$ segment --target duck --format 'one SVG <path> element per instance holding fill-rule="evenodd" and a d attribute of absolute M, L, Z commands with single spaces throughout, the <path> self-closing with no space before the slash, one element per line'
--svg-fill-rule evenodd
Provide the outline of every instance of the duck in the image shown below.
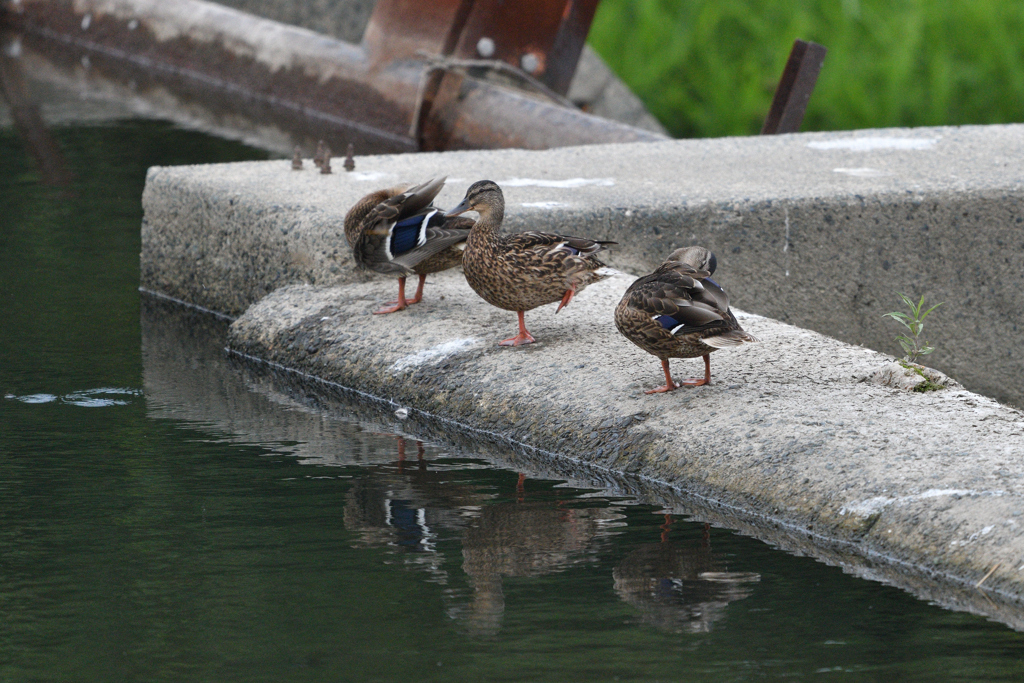
<path fill-rule="evenodd" d="M 433 201 L 444 185 L 446 178 L 440 177 L 412 187 L 404 185 L 378 190 L 363 197 L 347 213 L 344 222 L 345 236 L 358 267 L 389 275 L 398 275 L 399 298 L 376 310 L 375 314 L 395 313 L 421 301 L 427 275 L 458 266 L 462 261 L 467 238 L 474 223 L 470 218 L 448 217 L 443 210 L 433 205 Z M 406 277 L 417 273 L 419 280 L 415 296 L 407 300 L 405 294 Z"/>
<path fill-rule="evenodd" d="M 470 232 L 463 257 L 463 268 L 468 284 L 482 298 L 493 306 L 518 313 L 518 335 L 498 342 L 502 346 L 518 346 L 536 342 L 525 326 L 524 313 L 543 305 L 558 302 L 557 314 L 583 289 L 615 272 L 596 258 L 595 254 L 617 243 L 534 231 L 506 234 L 500 232 L 505 206 L 502 189 L 492 180 L 480 180 L 469 187 L 463 200 L 446 216 L 455 217 L 469 211 L 477 212 L 478 217 Z"/>
<path fill-rule="evenodd" d="M 648 394 L 672 391 L 682 386 L 695 387 L 711 383 L 710 354 L 718 349 L 759 342 L 758 338 L 744 331 L 730 310 L 728 297 L 722 287 L 711 278 L 717 267 L 717 259 L 713 253 L 701 246 L 690 246 L 673 251 L 665 262 L 652 273 L 640 277 L 630 285 L 615 310 L 615 323 L 620 333 L 637 346 L 660 359 L 667 384 L 644 392 Z M 671 377 L 669 359 L 704 357 L 705 377 L 685 380 L 677 385 Z"/>

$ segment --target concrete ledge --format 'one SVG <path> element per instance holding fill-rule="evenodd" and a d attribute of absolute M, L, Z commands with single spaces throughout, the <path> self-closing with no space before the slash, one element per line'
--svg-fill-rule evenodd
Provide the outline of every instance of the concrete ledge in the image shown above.
<path fill-rule="evenodd" d="M 513 443 L 500 433 L 470 429 L 415 410 L 403 421 L 394 415 L 397 406 L 387 399 L 372 400 L 327 381 L 315 381 L 302 372 L 273 371 L 264 362 L 226 362 L 222 347 L 228 323 L 145 296 L 141 319 L 144 385 L 150 415 L 194 422 L 203 430 L 213 429 L 222 437 L 245 443 L 277 444 L 280 451 L 311 465 L 367 465 L 394 461 L 394 440 L 386 434 L 401 434 L 435 443 L 535 478 L 562 479 L 579 488 L 600 488 L 615 496 L 633 497 L 642 502 L 659 506 L 676 515 L 731 528 L 798 555 L 807 555 L 856 575 L 900 587 L 923 599 L 954 609 L 965 610 L 995 618 L 1019 630 L 1024 629 L 1024 611 L 1018 601 L 974 589 L 973 584 L 898 562 L 856 542 L 838 542 L 811 529 L 778 523 L 778 516 L 767 518 L 640 477 L 593 466 Z M 338 438 L 356 446 L 338 450 Z M 241 358 L 232 353 L 227 360 Z"/>
<path fill-rule="evenodd" d="M 1022 353 L 1017 327 L 1024 302 L 1023 172 L 1010 161 L 1024 149 L 1024 126 L 1002 126 L 615 145 L 537 152 L 513 151 L 358 157 L 356 172 L 325 176 L 278 162 L 150 170 L 144 197 L 142 287 L 239 318 L 231 329 L 230 344 L 240 357 L 263 360 L 404 405 L 545 456 L 650 478 L 827 544 L 846 545 L 867 562 L 882 558 L 896 567 L 969 585 L 988 575 L 982 588 L 1017 610 L 1023 593 L 1024 419 L 1020 412 L 964 390 L 909 393 L 867 382 L 891 357 L 765 318 L 744 315 L 743 324 L 766 343 L 713 355 L 713 386 L 654 398 L 641 393 L 659 381 L 657 362 L 618 336 L 610 313 L 631 278 L 624 275 L 592 286 L 556 318 L 552 306 L 529 314 L 530 328 L 541 343 L 521 349 L 498 349 L 493 343 L 513 332 L 514 317 L 481 302 L 456 272 L 434 277 L 424 303 L 383 319 L 369 313 L 393 293 L 394 282 L 354 272 L 342 235 L 342 217 L 352 202 L 375 186 L 448 174 L 441 205 L 453 205 L 471 181 L 487 176 L 505 185 L 510 227 L 558 230 L 621 242 L 610 264 L 635 271 L 648 269 L 676 246 L 701 242 L 720 254 L 720 276 L 738 307 L 828 329 L 846 338 L 875 336 L 879 347 L 892 348 L 893 330 L 881 318 L 899 290 L 947 301 L 930 334 L 941 350 L 929 358 L 967 386 L 986 385 L 1013 397 Z M 677 376 L 696 372 L 677 360 Z"/>
<path fill-rule="evenodd" d="M 450 181 L 440 197 L 441 205 L 455 205 L 471 181 L 490 177 L 506 188 L 508 229 L 558 230 L 621 242 L 608 262 L 631 273 L 649 271 L 676 247 L 699 242 L 720 255 L 722 281 L 738 307 L 880 350 L 896 352 L 896 325 L 881 315 L 898 307 L 897 291 L 946 302 L 928 321 L 928 337 L 938 348 L 928 363 L 976 391 L 1024 407 L 1024 345 L 1024 166 L 1024 125 L 888 130 L 591 146 L 535 152 L 522 150 L 358 157 L 356 172 L 322 176 L 313 168 L 293 173 L 287 161 L 150 169 L 144 196 L 142 287 L 235 316 L 276 288 L 288 283 L 335 284 L 358 281 L 340 230 L 347 207 L 366 192 L 391 183 L 448 175 Z"/>
<path fill-rule="evenodd" d="M 650 397 L 641 392 L 659 382 L 659 364 L 619 336 L 609 313 L 633 278 L 621 275 L 591 287 L 557 317 L 549 307 L 529 313 L 531 330 L 540 342 L 517 350 L 494 345 L 514 328 L 514 316 L 484 304 L 457 274 L 437 277 L 429 300 L 403 315 L 371 316 L 385 283 L 376 282 L 335 287 L 294 286 L 283 288 L 250 308 L 230 329 L 229 345 L 237 354 L 274 363 L 500 437 L 510 443 L 612 471 L 641 475 L 832 542 L 849 543 L 864 555 L 880 557 L 963 582 L 978 581 L 995 566 L 984 587 L 1007 598 L 1024 596 L 1023 488 L 1021 458 L 1024 451 L 1024 414 L 978 395 L 951 389 L 921 394 L 882 387 L 865 381 L 892 358 L 765 318 L 741 314 L 742 325 L 765 342 L 714 354 L 712 386 Z M 676 376 L 699 370 L 697 362 L 675 361 Z"/>

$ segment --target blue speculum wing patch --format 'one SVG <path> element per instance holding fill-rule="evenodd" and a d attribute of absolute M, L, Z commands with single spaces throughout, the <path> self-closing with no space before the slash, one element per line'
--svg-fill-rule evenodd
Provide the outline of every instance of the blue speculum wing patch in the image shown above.
<path fill-rule="evenodd" d="M 421 228 L 426 216 L 418 215 L 413 217 L 405 219 L 396 223 L 392 231 L 390 247 L 391 253 L 395 256 L 399 255 L 412 249 L 417 246 L 418 241 Z"/>
<path fill-rule="evenodd" d="M 672 330 L 673 328 L 678 327 L 681 323 L 677 321 L 673 318 L 667 315 L 663 315 L 656 318 L 657 322 L 664 328 L 668 330 Z"/>

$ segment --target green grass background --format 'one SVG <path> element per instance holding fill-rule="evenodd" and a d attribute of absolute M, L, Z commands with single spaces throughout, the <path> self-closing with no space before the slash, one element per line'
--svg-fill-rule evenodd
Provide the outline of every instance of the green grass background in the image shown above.
<path fill-rule="evenodd" d="M 822 43 L 829 51 L 803 124 L 803 130 L 839 130 L 872 127 L 1024 122 L 1024 2 L 1004 0 L 797 0 L 783 3 L 766 0 L 602 0 L 589 35 L 589 42 L 675 137 L 697 137 L 758 134 L 794 38 Z"/>

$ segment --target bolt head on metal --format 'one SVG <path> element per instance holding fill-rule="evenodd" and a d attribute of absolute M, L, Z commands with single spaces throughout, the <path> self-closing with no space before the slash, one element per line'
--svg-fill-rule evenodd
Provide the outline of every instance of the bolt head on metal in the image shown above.
<path fill-rule="evenodd" d="M 477 43 L 476 48 L 478 55 L 483 58 L 491 58 L 495 53 L 496 46 L 494 40 L 488 37 L 481 37 Z"/>
<path fill-rule="evenodd" d="M 520 65 L 523 70 L 531 74 L 536 74 L 540 67 L 540 59 L 533 53 L 525 53 L 520 60 Z"/>

